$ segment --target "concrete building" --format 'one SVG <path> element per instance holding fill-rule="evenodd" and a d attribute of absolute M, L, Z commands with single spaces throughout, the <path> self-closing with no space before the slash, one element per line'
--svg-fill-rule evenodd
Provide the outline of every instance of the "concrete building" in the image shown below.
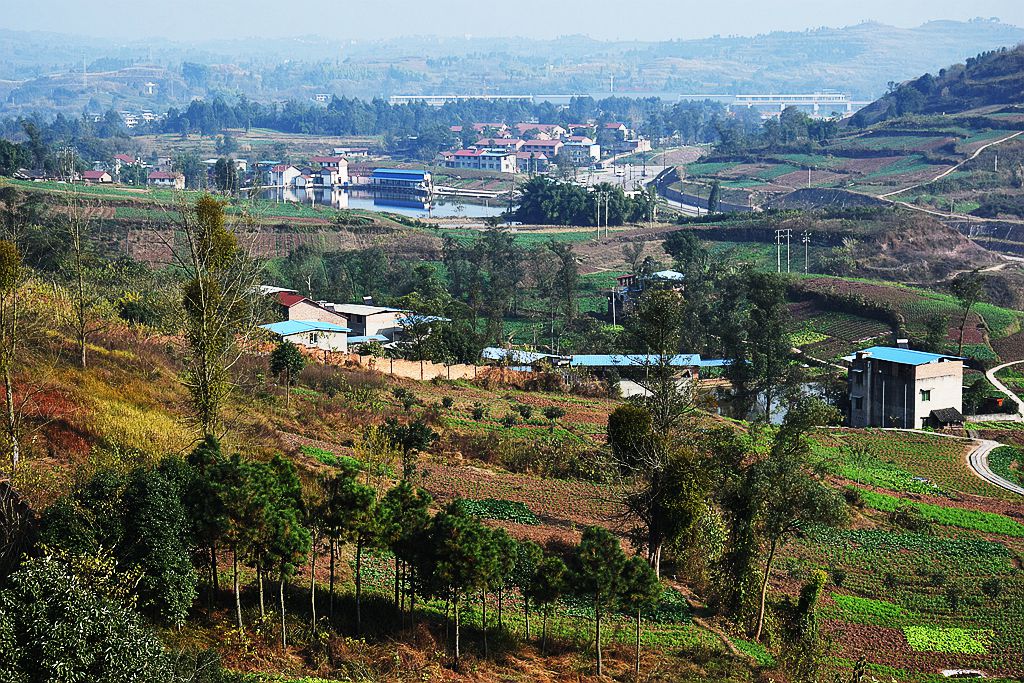
<path fill-rule="evenodd" d="M 82 173 L 82 178 L 86 183 L 97 184 L 106 184 L 114 182 L 111 174 L 104 170 L 90 170 Z"/>
<path fill-rule="evenodd" d="M 550 160 L 554 160 L 565 145 L 561 140 L 544 140 L 537 139 L 525 141 L 520 151 L 530 153 L 536 153 L 543 154 Z"/>
<path fill-rule="evenodd" d="M 290 320 L 260 326 L 265 329 L 296 345 L 311 349 L 335 352 L 348 352 L 348 334 L 351 330 L 345 327 L 334 324 L 314 321 Z"/>
<path fill-rule="evenodd" d="M 181 173 L 162 171 L 154 171 L 149 174 L 147 178 L 147 184 L 154 187 L 184 190 L 185 186 L 185 178 Z"/>
<path fill-rule="evenodd" d="M 368 182 L 373 188 L 388 191 L 422 194 L 430 194 L 432 190 L 432 183 L 431 174 L 427 171 L 407 169 L 377 168 L 372 173 Z"/>
<path fill-rule="evenodd" d="M 588 166 L 600 161 L 601 155 L 601 149 L 600 145 L 590 138 L 585 136 L 570 136 L 567 140 L 563 150 L 575 166 Z"/>
<path fill-rule="evenodd" d="M 298 320 L 329 323 L 348 328 L 348 318 L 344 315 L 329 309 L 324 306 L 290 290 L 281 290 L 273 293 L 277 303 L 289 320 Z"/>
<path fill-rule="evenodd" d="M 518 152 L 525 142 L 518 138 L 481 138 L 475 142 L 473 146 L 477 149 L 511 152 Z"/>
<path fill-rule="evenodd" d="M 364 158 L 370 156 L 370 150 L 366 147 L 335 147 L 333 151 L 335 155 L 339 155 L 347 157 L 357 157 Z"/>
<path fill-rule="evenodd" d="M 517 171 L 520 173 L 526 173 L 531 174 L 544 172 L 550 164 L 549 160 L 545 154 L 529 152 L 516 152 Z"/>
<path fill-rule="evenodd" d="M 348 161 L 342 156 L 333 156 L 319 157 L 310 158 L 312 164 L 320 167 L 320 174 L 321 178 L 329 178 L 331 183 L 323 183 L 332 186 L 348 184 L 349 180 L 348 165 Z M 328 175 L 323 174 L 324 170 L 328 172 Z"/>
<path fill-rule="evenodd" d="M 845 359 L 849 363 L 848 392 L 850 403 L 849 425 L 853 427 L 890 427 L 918 429 L 928 426 L 945 426 L 962 420 L 963 359 L 953 356 L 916 351 L 904 348 L 875 346 L 861 351 Z"/>
<path fill-rule="evenodd" d="M 561 126 L 557 124 L 552 124 L 530 123 L 517 123 L 513 125 L 511 129 L 521 137 L 528 134 L 538 134 L 549 139 L 557 139 L 566 135 L 567 131 Z"/>
<path fill-rule="evenodd" d="M 302 175 L 302 172 L 293 165 L 280 164 L 272 167 L 269 172 L 268 177 L 268 185 L 272 187 L 290 187 L 295 184 L 295 179 Z"/>
<path fill-rule="evenodd" d="M 376 306 L 368 304 L 336 304 L 328 302 L 316 302 L 325 309 L 345 317 L 354 336 L 369 337 L 383 336 L 392 341 L 400 334 L 403 328 L 401 321 L 408 316 L 410 312 L 402 309 Z"/>
<path fill-rule="evenodd" d="M 463 149 L 455 152 L 445 153 L 444 158 L 444 164 L 446 168 L 477 170 L 482 170 L 505 173 L 517 173 L 517 153 L 510 151 L 506 151 L 471 149 Z"/>

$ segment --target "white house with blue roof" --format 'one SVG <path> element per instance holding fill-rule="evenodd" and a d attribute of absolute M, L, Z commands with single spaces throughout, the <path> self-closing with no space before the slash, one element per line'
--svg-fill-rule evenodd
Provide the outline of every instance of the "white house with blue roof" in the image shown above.
<path fill-rule="evenodd" d="M 315 321 L 299 320 L 287 320 L 260 326 L 283 339 L 305 348 L 344 353 L 348 351 L 349 338 L 348 334 L 352 329 L 332 323 Z"/>
<path fill-rule="evenodd" d="M 912 429 L 928 427 L 943 427 L 963 422 L 963 358 L 955 356 L 911 350 L 906 348 L 874 346 L 860 351 L 844 359 L 849 364 L 848 391 L 850 402 L 849 425 L 853 427 L 890 427 Z"/>

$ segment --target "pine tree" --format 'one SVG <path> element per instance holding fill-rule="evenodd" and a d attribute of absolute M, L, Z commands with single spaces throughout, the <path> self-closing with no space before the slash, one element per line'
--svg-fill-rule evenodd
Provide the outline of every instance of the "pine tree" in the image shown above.
<path fill-rule="evenodd" d="M 603 675 L 601 629 L 603 616 L 616 605 L 622 585 L 623 573 L 627 563 L 627 559 L 617 538 L 606 529 L 599 527 L 588 527 L 583 533 L 581 541 L 573 556 L 571 583 L 576 590 L 590 598 L 595 614 L 595 642 L 598 678 Z"/>
<path fill-rule="evenodd" d="M 635 663 L 635 674 L 638 681 L 640 674 L 641 621 L 643 611 L 656 605 L 662 593 L 662 588 L 657 576 L 651 567 L 643 558 L 634 556 L 626 563 L 623 573 L 620 600 L 623 606 L 633 611 L 636 616 Z"/>
<path fill-rule="evenodd" d="M 551 607 L 561 596 L 565 592 L 569 578 L 569 571 L 566 565 L 558 556 L 546 555 L 538 563 L 531 581 L 524 594 L 526 598 L 533 601 L 537 607 L 542 610 L 542 634 L 541 645 L 542 651 L 546 650 L 547 634 L 547 625 Z"/>

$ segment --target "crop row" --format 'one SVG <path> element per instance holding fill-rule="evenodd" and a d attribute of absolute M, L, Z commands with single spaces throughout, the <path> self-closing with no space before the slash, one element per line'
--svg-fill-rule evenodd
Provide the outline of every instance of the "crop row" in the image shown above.
<path fill-rule="evenodd" d="M 522 502 L 491 498 L 484 499 L 462 499 L 459 504 L 465 513 L 485 519 L 508 521 L 526 525 L 539 525 L 540 521 L 534 513 Z"/>
<path fill-rule="evenodd" d="M 1007 574 L 1013 570 L 1013 554 L 1001 543 L 965 538 L 950 538 L 910 532 L 895 532 L 877 529 L 837 529 L 830 527 L 816 526 L 806 530 L 805 545 L 825 566 L 854 568 L 876 575 L 879 580 L 882 573 L 899 569 L 926 568 L 942 569 L 952 575 L 974 576 Z"/>
<path fill-rule="evenodd" d="M 925 433 L 905 433 L 894 439 L 892 433 L 879 430 L 821 430 L 814 435 L 815 451 L 822 460 L 836 463 L 835 467 L 843 466 L 853 468 L 845 476 L 854 480 L 892 490 L 918 493 L 959 492 L 1010 500 L 1015 496 L 978 478 L 966 465 L 965 451 L 972 446 L 969 441 Z"/>
<path fill-rule="evenodd" d="M 886 512 L 892 512 L 902 507 L 915 509 L 926 519 L 938 524 L 987 533 L 1000 534 L 1024 539 L 1024 525 L 1003 515 L 994 513 L 939 506 L 934 504 L 912 501 L 871 491 L 861 491 L 864 502 L 869 507 Z"/>
<path fill-rule="evenodd" d="M 1024 451 L 1011 446 L 1002 446 L 993 450 L 989 455 L 989 466 L 995 473 L 1011 482 L 1015 481 L 1024 483 Z"/>

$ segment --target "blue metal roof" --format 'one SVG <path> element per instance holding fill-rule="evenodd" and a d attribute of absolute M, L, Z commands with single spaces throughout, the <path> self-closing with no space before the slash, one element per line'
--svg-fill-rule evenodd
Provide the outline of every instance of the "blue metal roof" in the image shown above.
<path fill-rule="evenodd" d="M 874 346 L 863 350 L 862 353 L 869 353 L 871 358 L 901 364 L 917 366 L 950 360 L 964 360 L 957 356 L 930 353 L 895 347 Z M 847 358 L 853 360 L 853 356 Z"/>
<path fill-rule="evenodd" d="M 335 324 L 315 321 L 288 320 L 260 326 L 264 329 L 283 337 L 309 332 L 336 332 L 347 333 L 352 329 Z"/>
<path fill-rule="evenodd" d="M 349 344 L 359 344 L 377 341 L 378 342 L 388 342 L 389 340 L 386 336 L 377 334 L 379 335 L 357 336 L 352 336 L 348 337 Z"/>
<path fill-rule="evenodd" d="M 372 175 L 376 177 L 391 177 L 403 179 L 418 180 L 424 180 L 429 172 L 425 171 L 420 171 L 409 169 L 378 168 L 374 170 Z"/>
<path fill-rule="evenodd" d="M 576 367 L 640 367 L 659 364 L 662 358 L 656 354 L 649 355 L 643 354 L 579 354 L 571 357 L 570 365 Z M 669 364 L 674 367 L 696 367 L 709 366 L 714 363 L 723 365 L 724 361 L 703 361 L 699 354 L 677 354 L 670 359 Z"/>
<path fill-rule="evenodd" d="M 517 364 L 529 364 L 537 362 L 543 359 L 554 358 L 556 359 L 560 357 L 555 355 L 514 349 L 507 349 L 496 347 L 487 347 L 482 350 L 481 357 L 486 360 L 504 360 L 508 359 Z"/>
<path fill-rule="evenodd" d="M 439 322 L 450 322 L 451 320 L 445 317 L 414 314 L 410 314 L 400 318 L 398 318 L 396 322 L 403 327 L 421 324 L 429 324 Z"/>

